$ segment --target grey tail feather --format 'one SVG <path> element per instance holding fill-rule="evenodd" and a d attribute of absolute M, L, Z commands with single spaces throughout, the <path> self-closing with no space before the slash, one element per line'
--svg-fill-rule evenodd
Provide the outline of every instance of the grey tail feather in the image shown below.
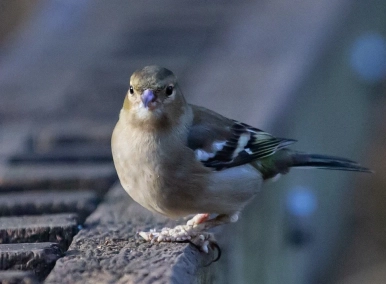
<path fill-rule="evenodd" d="M 339 157 L 331 156 L 316 154 L 309 154 L 297 152 L 292 156 L 292 163 L 291 167 L 310 167 L 322 169 L 337 170 L 350 171 L 367 172 L 371 173 L 374 172 L 365 167 L 360 166 L 358 163 L 348 159 Z"/>

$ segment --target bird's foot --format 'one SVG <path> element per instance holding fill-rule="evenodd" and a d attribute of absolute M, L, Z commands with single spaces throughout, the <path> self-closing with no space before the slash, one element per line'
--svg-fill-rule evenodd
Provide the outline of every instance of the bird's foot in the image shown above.
<path fill-rule="evenodd" d="M 180 225 L 173 228 L 164 228 L 158 232 L 154 230 L 147 232 L 139 232 L 139 235 L 144 239 L 152 243 L 159 242 L 189 242 L 193 244 L 197 247 L 203 252 L 208 253 L 210 248 L 219 248 L 214 238 L 213 234 L 208 233 L 200 230 L 196 230 L 192 225 Z"/>

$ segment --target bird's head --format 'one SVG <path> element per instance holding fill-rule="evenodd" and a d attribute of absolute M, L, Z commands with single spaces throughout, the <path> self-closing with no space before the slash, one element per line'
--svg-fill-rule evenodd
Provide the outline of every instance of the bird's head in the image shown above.
<path fill-rule="evenodd" d="M 183 114 L 186 103 L 184 98 L 177 84 L 177 79 L 173 73 L 168 69 L 153 65 L 154 66 L 147 66 L 140 70 L 135 71 L 130 78 L 130 86 L 124 102 L 123 110 L 129 112 L 131 118 L 137 123 L 146 123 L 167 124 L 171 122 L 171 120 L 176 119 Z"/>

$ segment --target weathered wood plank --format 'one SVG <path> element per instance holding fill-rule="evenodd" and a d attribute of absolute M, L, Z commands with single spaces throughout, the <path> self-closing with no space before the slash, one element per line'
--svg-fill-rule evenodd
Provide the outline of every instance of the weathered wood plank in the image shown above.
<path fill-rule="evenodd" d="M 55 214 L 51 215 L 33 216 L 9 217 L 0 217 L 0 243 L 7 244 L 11 243 L 42 242 L 56 242 L 63 251 L 67 249 L 71 242 L 74 236 L 78 231 L 78 222 L 76 214 Z"/>
<path fill-rule="evenodd" d="M 94 211 L 98 203 L 99 198 L 95 192 L 91 190 L 82 190 L 72 189 L 70 190 L 46 190 L 32 191 L 16 192 L 0 194 L 0 216 L 13 216 L 46 214 L 63 213 L 75 212 L 79 217 L 79 221 L 82 223 L 89 214 Z"/>
<path fill-rule="evenodd" d="M 0 274 L 0 284 L 35 284 L 39 283 L 36 277 L 33 272 L 28 271 L 24 271 L 11 270 L 7 271 L 1 271 Z"/>
<path fill-rule="evenodd" d="M 116 180 L 116 173 L 112 163 L 96 164 L 92 166 L 88 164 L 70 164 L 60 164 L 56 165 L 52 164 L 24 165 L 7 166 L 1 174 L 0 179 L 0 192 L 4 192 L 18 190 L 47 189 L 61 189 L 76 188 L 93 189 L 100 193 L 104 193 L 109 186 Z"/>
<path fill-rule="evenodd" d="M 43 279 L 52 268 L 54 266 L 57 259 L 63 255 L 58 245 L 54 243 L 49 243 L 41 243 L 5 244 L 0 244 L 0 270 L 7 270 L 11 269 L 16 270 L 32 270 L 39 279 Z"/>
<path fill-rule="evenodd" d="M 33 152 L 42 153 L 63 147 L 68 148 L 73 147 L 71 148 L 83 147 L 87 146 L 92 148 L 97 147 L 110 147 L 111 134 L 114 126 L 114 122 L 106 123 L 90 124 L 80 120 L 76 125 L 67 121 L 62 121 L 46 126 L 38 132 L 30 136 L 29 143 L 29 147 Z"/>
<path fill-rule="evenodd" d="M 83 145 L 85 146 L 73 146 L 61 147 L 52 151 L 47 152 L 43 153 L 18 153 L 13 155 L 9 157 L 8 162 L 13 165 L 28 164 L 45 164 L 50 163 L 55 164 L 78 163 L 91 163 L 95 164 L 102 163 L 107 163 L 112 162 L 111 150 L 110 146 L 104 146 L 106 147 Z"/>
<path fill-rule="evenodd" d="M 131 200 L 127 193 L 117 184 L 108 194 L 104 202 L 99 205 L 97 209 L 85 222 L 85 227 L 75 237 L 65 257 L 59 260 L 55 267 L 46 280 L 46 283 L 152 283 L 209 283 L 214 267 L 215 266 L 203 267 L 214 259 L 212 254 L 204 254 L 190 244 L 184 243 L 174 243 L 150 244 L 136 237 L 136 232 L 140 230 L 148 230 L 155 226 L 159 228 L 165 225 L 172 226 L 173 222 L 160 216 L 155 216 Z"/>

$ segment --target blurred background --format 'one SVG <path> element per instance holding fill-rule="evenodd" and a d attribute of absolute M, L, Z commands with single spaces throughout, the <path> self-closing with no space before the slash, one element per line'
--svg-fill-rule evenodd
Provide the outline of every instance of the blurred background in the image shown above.
<path fill-rule="evenodd" d="M 179 77 L 182 89 L 189 102 L 204 106 L 277 135 L 300 140 L 293 148 L 304 151 L 348 157 L 374 170 L 374 175 L 342 172 L 295 170 L 275 182 L 269 182 L 255 200 L 246 209 L 239 222 L 226 227 L 221 238 L 224 254 L 218 266 L 218 283 L 386 283 L 386 27 L 386 2 L 381 0 L 360 1 L 338 0 L 303 1 L 194 0 L 187 2 L 172 0 L 159 1 L 15 0 L 0 0 L 0 129 L 1 158 L 21 145 L 12 141 L 22 135 L 44 136 L 51 131 L 60 132 L 63 128 L 108 133 L 112 131 L 127 89 L 130 73 L 146 65 L 157 64 L 169 68 Z M 2 171 L 6 161 L 2 158 Z"/>

